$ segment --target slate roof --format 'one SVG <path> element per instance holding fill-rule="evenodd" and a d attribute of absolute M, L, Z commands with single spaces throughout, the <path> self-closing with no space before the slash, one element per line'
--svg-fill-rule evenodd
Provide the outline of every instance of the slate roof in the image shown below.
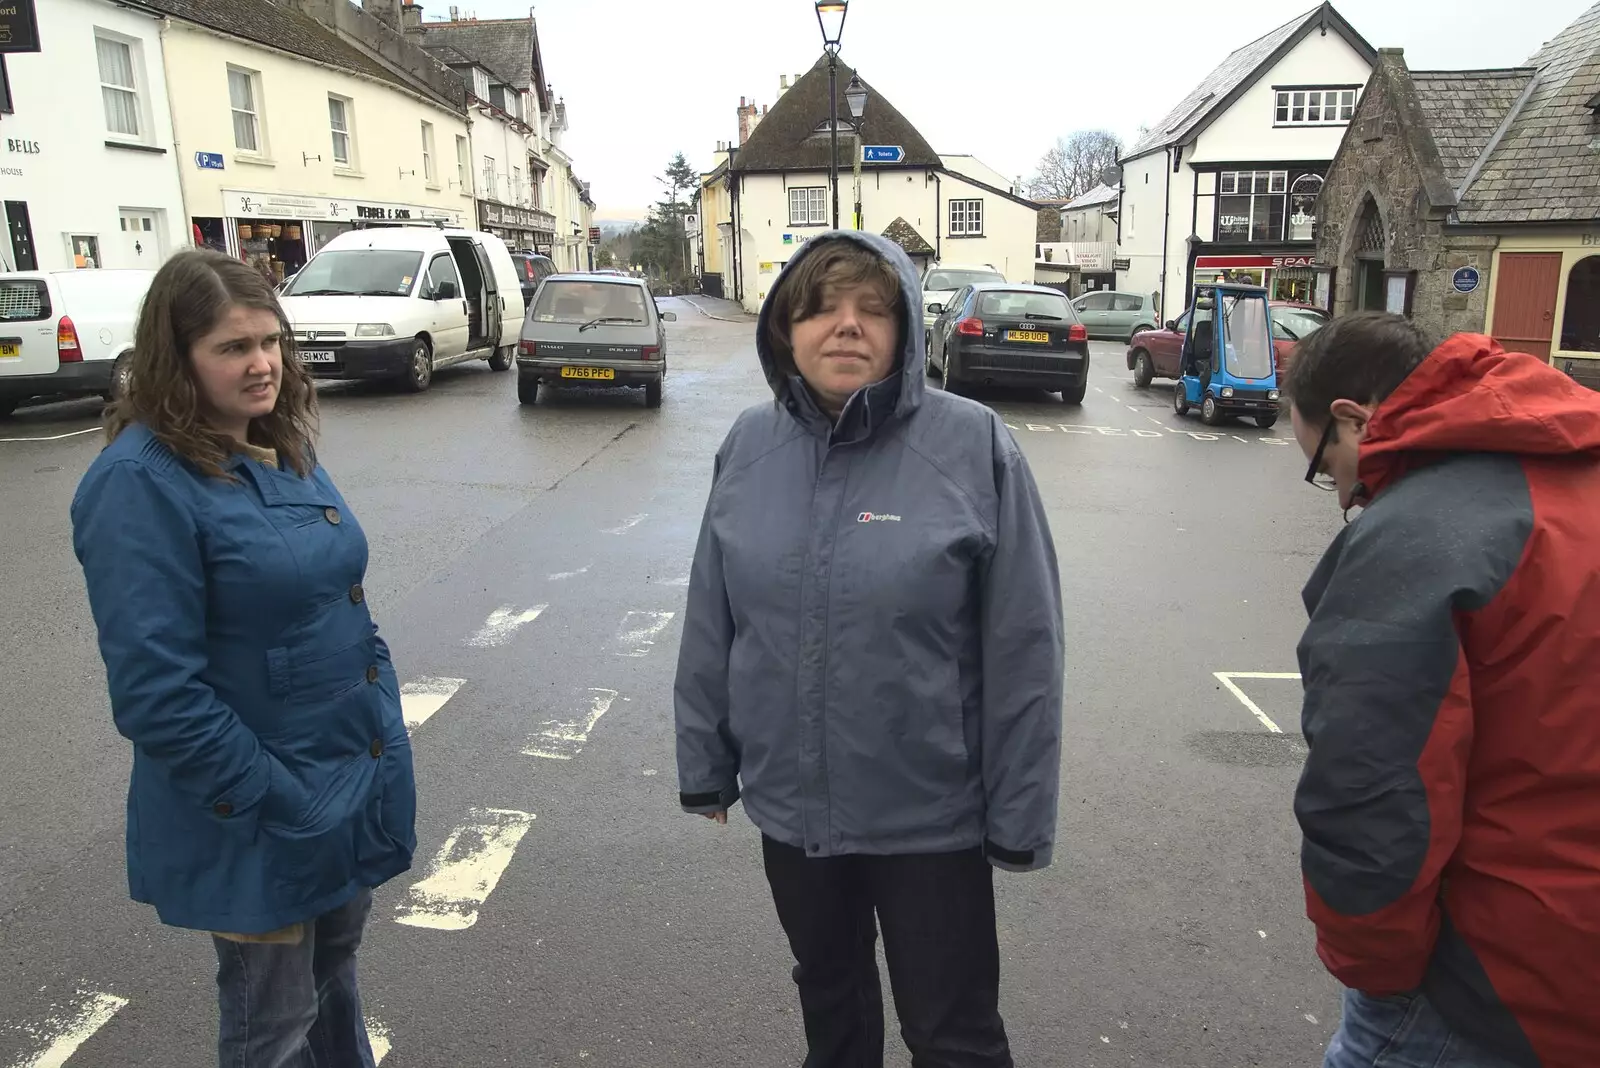
<path fill-rule="evenodd" d="M 1186 143 L 1263 73 L 1313 29 L 1326 28 L 1338 32 L 1371 62 L 1376 60 L 1376 52 L 1338 13 L 1331 4 L 1325 2 L 1233 52 L 1124 155 L 1125 162 L 1171 146 Z"/>
<path fill-rule="evenodd" d="M 1064 210 L 1070 211 L 1084 209 L 1118 201 L 1120 197 L 1120 186 L 1111 186 L 1100 184 L 1066 204 Z"/>
<path fill-rule="evenodd" d="M 829 164 L 830 139 L 828 135 L 828 64 L 824 56 L 774 103 L 736 156 L 733 169 L 740 172 L 826 169 Z M 942 168 L 942 160 L 914 126 L 878 91 L 868 85 L 868 98 L 861 123 L 864 143 L 903 146 L 906 155 L 900 166 Z M 852 137 L 846 129 L 851 116 L 844 94 L 854 71 L 841 62 L 836 73 L 837 113 L 840 118 L 840 167 L 851 166 Z M 866 171 L 882 165 L 866 165 Z"/>
<path fill-rule="evenodd" d="M 292 7 L 286 0 L 135 0 L 140 6 L 238 38 L 307 58 L 326 65 L 381 80 L 462 111 L 465 107 L 465 91 L 443 96 L 436 89 L 419 79 L 410 78 L 367 54 L 312 17 Z"/>
<path fill-rule="evenodd" d="M 1530 68 L 1466 71 L 1413 71 L 1410 75 L 1420 107 L 1440 157 L 1444 178 L 1453 189 L 1459 189 L 1536 72 Z"/>
<path fill-rule="evenodd" d="M 1586 104 L 1600 91 L 1600 4 L 1595 4 L 1537 53 L 1527 65 L 1537 69 L 1532 91 L 1461 200 L 1456 216 L 1462 223 L 1526 223 L 1600 220 L 1600 122 Z"/>
<path fill-rule="evenodd" d="M 543 111 L 550 110 L 548 88 L 545 84 L 535 20 L 530 17 L 507 19 L 422 23 L 424 48 L 449 46 L 472 58 L 519 89 L 536 91 Z"/>
<path fill-rule="evenodd" d="M 882 232 L 884 236 L 898 244 L 910 255 L 930 256 L 936 252 L 933 246 L 903 217 L 898 217 Z"/>

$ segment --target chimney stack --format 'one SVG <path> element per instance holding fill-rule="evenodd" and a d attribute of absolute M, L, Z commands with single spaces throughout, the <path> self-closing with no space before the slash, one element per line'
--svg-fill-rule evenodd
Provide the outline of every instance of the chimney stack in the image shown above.
<path fill-rule="evenodd" d="M 423 10 L 422 6 L 412 0 L 403 0 L 401 11 L 402 29 L 408 34 L 417 34 L 422 32 Z"/>
<path fill-rule="evenodd" d="M 747 141 L 759 120 L 759 111 L 753 103 L 747 103 L 746 98 L 741 96 L 738 111 L 739 144 L 741 148 Z"/>
<path fill-rule="evenodd" d="M 780 75 L 780 81 L 777 96 L 779 100 L 789 88 L 788 75 Z"/>
<path fill-rule="evenodd" d="M 391 28 L 398 31 L 401 27 L 401 0 L 362 0 L 362 8 L 368 14 L 376 18 Z"/>
<path fill-rule="evenodd" d="M 451 5 L 449 8 L 449 18 L 451 22 L 459 21 L 459 7 L 455 5 Z"/>

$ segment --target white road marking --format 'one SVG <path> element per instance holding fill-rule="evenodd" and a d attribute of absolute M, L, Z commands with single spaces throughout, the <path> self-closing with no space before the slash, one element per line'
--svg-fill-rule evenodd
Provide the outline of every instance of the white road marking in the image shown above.
<path fill-rule="evenodd" d="M 658 584 L 662 585 L 676 587 L 687 587 L 691 579 L 691 575 L 687 573 L 682 576 L 674 579 L 663 580 Z"/>
<path fill-rule="evenodd" d="M 655 637 L 670 624 L 676 613 L 669 611 L 630 611 L 619 629 L 616 640 L 624 648 L 616 655 L 632 657 L 642 657 L 648 654 L 654 644 Z"/>
<path fill-rule="evenodd" d="M 465 644 L 480 648 L 497 647 L 508 643 L 519 628 L 538 619 L 549 605 L 536 605 L 528 609 L 519 611 L 509 606 L 504 606 L 493 611 L 484 624 Z"/>
<path fill-rule="evenodd" d="M 392 1046 L 392 1033 L 383 1025 L 369 1018 L 365 1022 L 367 1032 L 375 1063 L 380 1064 L 391 1050 Z"/>
<path fill-rule="evenodd" d="M 10 438 L 0 438 L 0 442 L 43 442 L 56 441 L 101 431 L 103 427 L 98 426 L 82 430 L 47 436 L 18 437 Z"/>
<path fill-rule="evenodd" d="M 616 690 L 592 688 L 587 691 L 589 698 L 589 709 L 581 720 L 565 721 L 547 720 L 543 730 L 531 738 L 522 752 L 526 755 L 558 760 L 570 760 L 581 751 L 595 725 L 608 711 L 619 694 Z"/>
<path fill-rule="evenodd" d="M 12 1068 L 62 1068 L 79 1048 L 117 1013 L 128 1004 L 128 999 L 105 993 L 78 991 L 81 1000 L 65 1011 L 51 1017 L 41 1025 L 24 1028 L 33 1037 L 47 1040 L 47 1045 L 37 1053 L 14 1062 Z"/>
<path fill-rule="evenodd" d="M 590 566 L 587 565 L 574 571 L 553 573 L 547 576 L 549 581 L 561 581 L 585 574 L 590 570 Z"/>
<path fill-rule="evenodd" d="M 1256 705 L 1235 683 L 1235 679 L 1278 680 L 1297 680 L 1301 678 L 1300 673 L 1244 672 L 1215 672 L 1214 676 L 1270 731 L 1277 734 L 1283 733 L 1279 726 Z"/>
<path fill-rule="evenodd" d="M 422 677 L 406 683 L 401 688 L 401 699 L 403 716 L 408 732 L 414 732 L 443 707 L 465 683 L 465 679 Z"/>
<path fill-rule="evenodd" d="M 513 857 L 516 848 L 536 818 L 533 814 L 508 809 L 471 809 L 469 815 L 470 822 L 452 832 L 431 864 L 428 876 L 410 888 L 406 902 L 398 907 L 396 921 L 409 926 L 446 931 L 466 930 L 477 922 L 478 910 L 497 885 Z"/>
<path fill-rule="evenodd" d="M 602 532 L 609 534 L 619 535 L 624 533 L 636 526 L 648 517 L 648 513 L 641 513 L 630 517 L 614 528 L 608 529 Z"/>
<path fill-rule="evenodd" d="M 1234 439 L 1243 443 L 1249 444 L 1249 440 L 1241 436 L 1237 435 L 1231 435 Z"/>

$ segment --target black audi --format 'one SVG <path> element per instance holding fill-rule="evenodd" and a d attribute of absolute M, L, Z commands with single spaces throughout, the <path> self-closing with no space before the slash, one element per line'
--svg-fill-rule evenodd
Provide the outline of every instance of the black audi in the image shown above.
<path fill-rule="evenodd" d="M 1067 404 L 1081 404 L 1086 393 L 1090 360 L 1088 331 L 1066 296 L 1058 290 L 1035 285 L 988 282 L 970 284 L 955 293 L 947 304 L 929 306 L 937 317 L 930 331 L 927 374 L 944 379 L 946 388 L 954 391 L 965 385 L 993 385 L 1025 387 L 1060 393 Z"/>

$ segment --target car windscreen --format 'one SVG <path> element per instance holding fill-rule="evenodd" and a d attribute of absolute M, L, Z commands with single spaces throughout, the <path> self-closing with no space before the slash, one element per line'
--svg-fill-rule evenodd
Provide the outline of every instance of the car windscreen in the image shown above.
<path fill-rule="evenodd" d="M 640 323 L 648 322 L 645 291 L 637 285 L 571 280 L 547 280 L 540 288 L 532 313 L 534 320 L 542 322 L 585 323 L 601 318 Z"/>
<path fill-rule="evenodd" d="M 339 295 L 408 296 L 420 271 L 422 254 L 416 251 L 367 249 L 324 251 L 316 255 L 296 276 L 285 292 L 285 296 Z"/>
<path fill-rule="evenodd" d="M 1006 280 L 998 272 L 984 271 L 936 270 L 929 273 L 923 284 L 923 290 L 931 292 L 956 290 L 968 285 L 989 282 L 1002 282 Z"/>
<path fill-rule="evenodd" d="M 1289 308 L 1277 308 L 1272 311 L 1273 324 L 1279 328 L 1278 335 L 1292 341 L 1303 340 L 1327 324 L 1329 320 L 1324 313 L 1311 309 Z"/>
<path fill-rule="evenodd" d="M 1271 337 L 1267 303 L 1262 297 L 1226 295 L 1222 297 L 1225 347 L 1228 372 L 1238 378 L 1256 381 L 1273 375 L 1275 360 Z"/>
<path fill-rule="evenodd" d="M 1065 296 L 1060 294 L 1010 291 L 993 291 L 980 294 L 977 306 L 978 317 L 1052 319 L 1077 323 L 1077 317 Z"/>

